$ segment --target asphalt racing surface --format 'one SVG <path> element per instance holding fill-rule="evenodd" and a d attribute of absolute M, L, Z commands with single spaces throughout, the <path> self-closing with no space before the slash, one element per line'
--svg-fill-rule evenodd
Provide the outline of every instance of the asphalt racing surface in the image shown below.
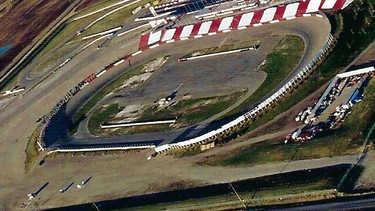
<path fill-rule="evenodd" d="M 251 58 L 246 59 L 238 55 L 233 56 L 238 57 L 244 61 L 241 68 L 255 69 L 283 36 L 289 34 L 294 34 L 302 37 L 305 42 L 305 51 L 300 62 L 285 81 L 291 78 L 313 58 L 328 35 L 329 31 L 329 24 L 325 19 L 317 17 L 312 17 L 294 20 L 297 22 L 303 21 L 309 24 L 300 24 L 296 27 L 291 27 L 288 22 L 281 23 L 282 27 L 276 31 L 273 27 L 279 24 L 274 24 L 237 31 L 225 34 L 186 41 L 179 41 L 175 43 L 163 45 L 155 49 L 150 49 L 131 60 L 132 68 L 153 58 L 160 57 L 166 55 L 172 55 L 170 62 L 165 65 L 169 67 L 169 72 L 163 74 L 163 70 L 161 70 L 158 77 L 141 90 L 140 94 L 133 97 L 129 97 L 129 102 L 133 101 L 137 98 L 153 101 L 167 95 L 176 87 L 183 82 L 192 89 L 206 91 L 206 95 L 215 91 L 215 87 L 210 87 L 207 85 L 209 81 L 214 84 L 223 86 L 224 80 L 230 77 L 231 64 L 235 67 L 241 60 L 228 59 L 223 56 L 215 60 L 210 59 L 194 62 L 186 62 L 181 65 L 175 64 L 178 57 L 195 50 L 217 45 L 226 40 L 254 40 L 261 39 L 261 48 L 256 52 L 250 52 L 244 56 Z M 106 75 L 88 86 L 86 90 L 80 93 L 69 102 L 65 110 L 56 117 L 47 130 L 45 141 L 48 147 L 68 147 L 72 145 L 101 144 L 99 143 L 116 144 L 132 142 L 145 141 L 164 144 L 184 140 L 191 138 L 208 130 L 220 126 L 207 123 L 200 125 L 195 125 L 174 131 L 124 135 L 101 138 L 87 136 L 75 138 L 69 136 L 66 121 L 80 106 L 102 86 L 107 83 L 114 77 L 127 70 L 120 66 L 109 75 Z M 197 70 L 194 66 L 198 67 L 205 63 L 209 65 L 210 61 L 219 63 L 216 65 L 227 69 L 227 74 L 222 71 L 216 75 L 208 70 Z M 259 73 L 253 72 L 252 74 L 242 75 L 237 74 L 237 78 L 248 77 L 258 82 L 260 78 Z M 239 84 L 239 81 L 233 80 L 229 80 L 228 84 Z M 256 84 L 257 85 L 249 88 L 254 91 L 261 84 Z M 248 80 L 244 83 L 255 85 L 254 81 Z M 324 29 L 317 30 L 317 26 L 313 25 L 319 22 L 319 27 Z M 229 63 L 229 65 L 224 65 L 224 63 Z M 192 64 L 190 68 L 188 63 Z M 235 73 L 231 77 L 235 77 Z M 195 75 L 191 78 L 191 74 Z"/>

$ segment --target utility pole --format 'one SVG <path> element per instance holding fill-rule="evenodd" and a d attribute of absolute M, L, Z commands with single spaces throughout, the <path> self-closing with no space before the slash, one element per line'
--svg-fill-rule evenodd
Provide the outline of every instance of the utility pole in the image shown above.
<path fill-rule="evenodd" d="M 247 209 L 247 207 L 244 203 L 244 202 L 239 195 L 235 189 L 232 185 L 233 184 L 229 183 L 230 186 L 236 195 L 239 200 L 243 206 L 246 211 Z"/>
<path fill-rule="evenodd" d="M 95 203 L 94 201 L 93 203 L 94 207 L 98 210 L 96 211 L 100 211 L 100 210 Z"/>

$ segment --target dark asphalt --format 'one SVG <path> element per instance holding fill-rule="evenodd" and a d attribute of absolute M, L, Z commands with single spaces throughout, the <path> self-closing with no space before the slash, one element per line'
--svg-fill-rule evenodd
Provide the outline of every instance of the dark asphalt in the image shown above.
<path fill-rule="evenodd" d="M 321 211 L 325 210 L 329 211 L 333 210 L 337 211 L 358 210 L 375 210 L 375 195 L 371 194 L 373 195 L 365 196 L 350 197 L 344 198 L 340 198 L 332 200 L 312 202 L 308 202 L 303 204 L 293 204 L 276 206 L 270 207 L 271 206 L 263 207 L 257 207 L 256 210 L 278 210 L 299 211 L 303 211 L 307 210 L 312 211 Z"/>

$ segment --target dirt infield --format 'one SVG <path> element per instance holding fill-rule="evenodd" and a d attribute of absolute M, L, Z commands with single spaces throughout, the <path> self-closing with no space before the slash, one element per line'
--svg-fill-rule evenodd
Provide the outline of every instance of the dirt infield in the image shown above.
<path fill-rule="evenodd" d="M 26 46 L 30 44 L 32 40 L 52 22 L 70 5 L 70 1 L 50 0 L 33 0 L 31 1 L 21 1 L 6 12 L 0 19 L 0 24 L 2 28 L 0 32 L 0 47 L 11 43 L 13 46 L 9 51 L 0 57 L 0 71 L 2 71 Z"/>

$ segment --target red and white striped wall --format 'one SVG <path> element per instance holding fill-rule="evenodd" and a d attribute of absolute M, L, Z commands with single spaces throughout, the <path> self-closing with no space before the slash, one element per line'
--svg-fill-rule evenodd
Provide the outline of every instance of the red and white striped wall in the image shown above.
<path fill-rule="evenodd" d="M 182 26 L 175 28 L 148 33 L 141 36 L 139 47 L 140 50 L 144 50 L 156 46 L 160 43 L 167 43 L 197 37 L 201 37 L 207 35 L 212 35 L 218 33 L 242 29 L 253 26 L 258 26 L 264 24 L 277 22 L 291 19 L 311 13 L 317 12 L 320 10 L 341 10 L 355 0 L 306 0 L 286 5 L 282 5 L 252 12 L 227 17 L 190 25 Z"/>

